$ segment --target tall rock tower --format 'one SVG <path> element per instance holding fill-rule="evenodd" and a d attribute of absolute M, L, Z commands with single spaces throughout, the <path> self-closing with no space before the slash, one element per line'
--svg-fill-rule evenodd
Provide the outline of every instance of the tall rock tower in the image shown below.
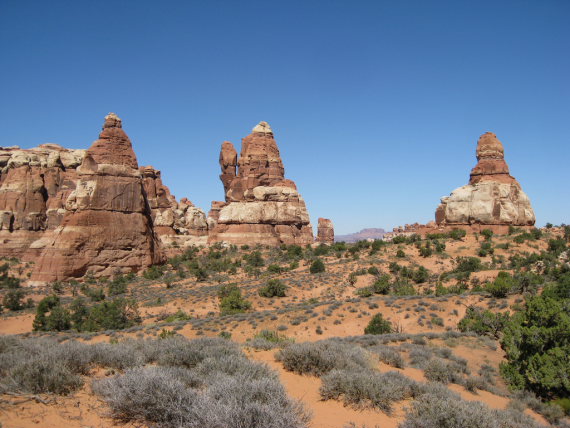
<path fill-rule="evenodd" d="M 476 230 L 486 228 L 490 228 L 501 234 L 509 225 L 518 226 L 533 226 L 535 222 L 535 216 L 529 199 L 515 178 L 510 175 L 508 166 L 504 159 L 504 149 L 502 144 L 493 133 L 487 132 L 479 138 L 476 152 L 478 163 L 471 171 L 469 184 L 453 191 L 450 196 L 443 197 L 436 211 L 436 223 L 441 226 L 468 226 Z"/>
<path fill-rule="evenodd" d="M 66 200 L 63 220 L 54 232 L 42 240 L 42 250 L 31 278 L 32 282 L 46 282 L 82 276 L 88 272 L 98 275 L 111 275 L 137 271 L 163 260 L 152 225 L 150 211 L 136 157 L 129 138 L 122 128 L 121 119 L 113 113 L 106 116 L 100 137 L 91 145 L 77 170 L 78 179 L 74 190 Z"/>
<path fill-rule="evenodd" d="M 303 199 L 298 192 L 294 182 L 284 178 L 284 168 L 272 130 L 267 122 L 260 122 L 242 142 L 241 153 L 239 157 L 232 143 L 226 141 L 222 145 L 220 156 L 220 164 L 222 172 L 220 176 L 225 192 L 225 203 L 214 201 L 209 216 L 210 232 L 209 243 L 222 241 L 235 244 L 260 244 L 269 245 L 292 244 L 305 245 L 313 242 L 313 235 L 308 213 Z"/>

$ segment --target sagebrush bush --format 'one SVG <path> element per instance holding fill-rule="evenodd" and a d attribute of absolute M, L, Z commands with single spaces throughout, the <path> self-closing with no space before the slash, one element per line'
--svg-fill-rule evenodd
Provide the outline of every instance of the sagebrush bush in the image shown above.
<path fill-rule="evenodd" d="M 406 409 L 406 419 L 400 424 L 398 428 L 539 428 L 532 418 L 519 412 L 498 410 L 493 410 L 478 401 L 463 401 L 456 395 L 445 396 L 428 393 L 413 401 L 411 406 Z"/>
<path fill-rule="evenodd" d="M 382 362 L 391 366 L 398 368 L 404 368 L 405 365 L 404 360 L 400 353 L 396 350 L 387 346 L 379 345 L 370 349 L 370 353 L 371 352 L 377 355 Z"/>
<path fill-rule="evenodd" d="M 415 396 L 419 390 L 416 382 L 397 372 L 380 373 L 369 369 L 351 369 L 349 370 L 333 370 L 322 377 L 322 384 L 320 390 L 321 398 L 325 400 L 342 398 L 345 404 L 360 408 L 371 407 L 381 410 L 386 413 L 391 413 L 393 403 Z"/>
<path fill-rule="evenodd" d="M 353 346 L 336 341 L 326 340 L 318 342 L 294 344 L 288 346 L 277 353 L 275 357 L 277 361 L 281 362 L 286 370 L 295 372 L 301 374 L 307 374 L 317 376 L 321 376 L 329 372 L 334 369 L 348 369 L 365 368 L 369 367 L 369 361 L 368 357 L 362 348 Z"/>

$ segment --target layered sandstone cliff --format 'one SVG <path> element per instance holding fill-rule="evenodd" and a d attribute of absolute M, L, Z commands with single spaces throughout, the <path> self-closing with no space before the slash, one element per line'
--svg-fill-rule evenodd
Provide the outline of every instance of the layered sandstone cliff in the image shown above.
<path fill-rule="evenodd" d="M 535 216 L 529 199 L 515 178 L 510 175 L 508 166 L 504 159 L 504 149 L 502 144 L 493 133 L 487 132 L 481 136 L 478 142 L 476 154 L 478 162 L 471 172 L 469 184 L 453 191 L 450 196 L 441 198 L 441 203 L 436 211 L 436 223 L 440 226 L 470 226 L 474 228 L 491 226 L 499 229 L 510 225 L 517 226 L 532 226 L 535 222 Z"/>
<path fill-rule="evenodd" d="M 272 130 L 266 122 L 261 122 L 253 129 L 251 134 L 242 140 L 240 157 L 231 142 L 224 142 L 220 153 L 221 179 L 225 192 L 225 203 L 214 202 L 208 218 L 211 228 L 208 242 L 226 242 L 236 244 L 263 244 L 268 245 L 291 244 L 305 245 L 313 242 L 313 235 L 308 213 L 303 199 L 298 192 L 294 182 L 284 178 L 284 168 Z"/>
<path fill-rule="evenodd" d="M 34 245 L 42 248 L 31 278 L 32 282 L 47 282 L 83 276 L 87 273 L 107 276 L 137 271 L 164 260 L 154 230 L 151 215 L 136 157 L 129 139 L 123 130 L 121 120 L 111 112 L 105 119 L 102 132 L 86 153 L 81 164 L 76 171 L 78 177 L 75 189 L 66 200 L 64 217 L 59 227 Z"/>

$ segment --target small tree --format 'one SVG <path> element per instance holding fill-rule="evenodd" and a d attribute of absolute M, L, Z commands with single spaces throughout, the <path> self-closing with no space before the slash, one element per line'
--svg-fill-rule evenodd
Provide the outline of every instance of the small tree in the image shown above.
<path fill-rule="evenodd" d="M 326 269 L 324 264 L 322 260 L 318 259 L 315 259 L 312 263 L 310 267 L 310 272 L 311 274 L 315 274 L 325 272 Z"/>
<path fill-rule="evenodd" d="M 364 331 L 365 334 L 374 334 L 374 335 L 391 333 L 393 330 L 392 325 L 389 321 L 384 319 L 381 313 L 377 313 L 379 314 L 374 315 L 367 326 Z"/>

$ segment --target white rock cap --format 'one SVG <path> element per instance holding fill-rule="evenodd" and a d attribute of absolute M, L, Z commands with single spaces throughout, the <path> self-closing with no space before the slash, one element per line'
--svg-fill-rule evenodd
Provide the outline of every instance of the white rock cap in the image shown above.
<path fill-rule="evenodd" d="M 270 126 L 267 122 L 263 121 L 262 121 L 252 129 L 252 132 L 257 133 L 273 134 L 273 132 Z"/>

